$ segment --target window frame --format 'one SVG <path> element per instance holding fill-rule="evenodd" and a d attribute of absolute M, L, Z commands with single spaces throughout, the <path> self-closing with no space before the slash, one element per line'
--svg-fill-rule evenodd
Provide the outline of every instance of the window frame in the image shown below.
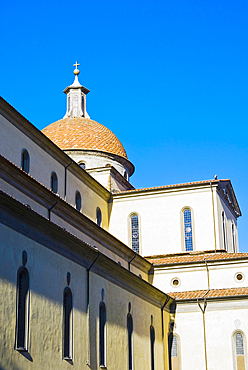
<path fill-rule="evenodd" d="M 132 250 L 141 255 L 142 251 L 141 234 L 141 217 L 139 213 L 137 212 L 133 212 L 129 214 L 128 219 L 128 244 L 129 246 Z M 133 216 L 137 216 L 138 218 L 138 229 L 139 247 L 139 251 L 137 252 L 137 251 L 133 249 L 132 240 L 132 218 Z"/>
<path fill-rule="evenodd" d="M 172 357 L 174 357 L 178 358 L 178 370 L 181 370 L 181 342 L 180 338 L 178 334 L 172 332 L 171 335 L 172 335 L 171 348 L 170 355 L 171 369 L 173 370 L 172 363 Z M 172 356 L 172 349 L 174 337 L 176 338 L 177 342 L 177 356 Z"/>
<path fill-rule="evenodd" d="M 107 332 L 106 326 L 107 322 L 106 311 L 106 306 L 104 302 L 102 300 L 99 305 L 99 367 L 105 369 L 107 368 L 107 360 L 106 362 L 107 356 L 107 348 L 106 346 L 107 342 L 106 338 Z M 102 308 L 103 310 L 103 317 L 102 316 Z M 103 319 L 103 323 L 102 320 L 102 318 Z"/>
<path fill-rule="evenodd" d="M 68 361 L 72 361 L 73 357 L 73 297 L 71 289 L 68 287 L 66 287 L 63 292 L 63 348 L 63 359 Z M 68 329 L 67 331 L 66 322 L 66 317 L 65 300 L 65 296 L 67 292 L 69 292 L 71 297 L 71 306 L 68 324 Z M 68 335 L 68 344 L 66 344 L 65 339 L 66 339 L 66 335 Z M 68 345 L 68 348 L 65 347 Z M 66 333 L 68 330 L 68 334 Z M 67 352 L 68 349 L 68 354 Z"/>
<path fill-rule="evenodd" d="M 134 358 L 133 353 L 134 355 L 133 344 L 133 332 L 134 334 L 133 325 L 133 318 L 130 312 L 127 315 L 127 346 L 128 364 L 128 370 L 133 370 L 134 368 Z M 128 324 L 132 323 L 131 324 L 131 325 Z M 131 367 L 130 365 L 131 363 Z"/>
<path fill-rule="evenodd" d="M 99 206 L 98 208 L 97 206 L 96 211 L 96 224 L 100 227 L 102 227 L 102 212 Z M 99 220 L 99 214 L 101 218 L 99 223 Z"/>
<path fill-rule="evenodd" d="M 150 345 L 151 361 L 151 370 L 155 370 L 155 338 L 156 338 L 155 334 L 155 330 L 153 325 L 150 325 Z"/>
<path fill-rule="evenodd" d="M 246 337 L 243 331 L 239 329 L 238 329 L 234 331 L 232 337 L 232 341 L 233 359 L 233 366 L 234 370 L 239 370 L 237 364 L 237 359 L 236 342 L 236 336 L 237 334 L 241 334 L 243 338 L 244 359 L 245 365 L 245 370 L 247 370 L 248 368 L 247 350 L 247 342 Z"/>
<path fill-rule="evenodd" d="M 233 221 L 232 223 L 231 231 L 232 233 L 232 239 L 233 253 L 237 253 L 236 242 L 236 234 L 235 225 Z"/>
<path fill-rule="evenodd" d="M 51 172 L 50 181 L 50 187 L 51 191 L 55 194 L 58 194 L 58 181 L 58 177 L 55 171 L 53 171 Z M 55 191 L 54 186 L 55 185 L 56 185 L 56 189 L 57 191 Z M 56 177 L 56 178 L 53 177 L 57 176 Z"/>
<path fill-rule="evenodd" d="M 82 208 L 82 198 L 81 194 L 77 189 L 75 192 L 75 208 L 80 212 Z M 80 206 L 78 206 L 78 202 L 80 201 Z"/>
<path fill-rule="evenodd" d="M 20 267 L 17 273 L 17 281 L 16 302 L 16 325 L 15 344 L 15 348 L 17 351 L 24 352 L 28 352 L 29 334 L 29 322 L 30 300 L 30 280 L 28 271 L 26 267 L 22 266 L 23 267 Z M 20 346 L 19 340 L 19 336 L 20 312 L 19 306 L 20 298 L 20 274 L 24 271 L 26 275 L 28 280 L 28 285 L 27 292 L 25 296 L 25 306 L 24 321 L 22 329 L 24 332 L 23 337 L 24 335 L 24 339 L 23 346 Z"/>
<path fill-rule="evenodd" d="M 84 161 L 79 161 L 78 164 L 80 167 L 81 168 L 85 170 L 86 168 L 86 162 Z"/>
<path fill-rule="evenodd" d="M 223 210 L 221 214 L 222 228 L 223 244 L 223 249 L 226 251 L 228 251 L 227 236 L 227 235 L 226 218 L 225 213 Z"/>
<path fill-rule="evenodd" d="M 180 212 L 181 216 L 181 247 L 183 252 L 190 252 L 195 250 L 195 234 L 194 229 L 195 231 L 194 222 L 194 213 L 193 209 L 189 206 L 186 206 L 182 208 Z M 193 249 L 191 250 L 186 250 L 185 235 L 185 226 L 184 217 L 184 213 L 187 209 L 188 210 L 191 212 L 191 221 L 192 235 L 192 239 Z"/>
<path fill-rule="evenodd" d="M 25 148 L 23 148 L 21 154 L 21 169 L 28 174 L 29 174 L 30 170 L 30 156 L 28 150 Z"/>

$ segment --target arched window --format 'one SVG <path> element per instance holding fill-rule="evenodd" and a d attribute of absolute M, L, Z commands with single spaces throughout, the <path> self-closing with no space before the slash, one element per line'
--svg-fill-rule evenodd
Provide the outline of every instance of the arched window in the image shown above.
<path fill-rule="evenodd" d="M 26 172 L 27 173 L 29 173 L 30 165 L 30 159 L 28 151 L 25 149 L 23 149 L 21 157 L 21 166 L 22 170 Z"/>
<path fill-rule="evenodd" d="M 84 169 L 86 168 L 86 166 L 85 162 L 81 162 L 79 163 L 78 163 L 81 168 Z"/>
<path fill-rule="evenodd" d="M 99 366 L 106 367 L 106 307 L 103 301 L 100 303 L 99 314 L 99 363 L 100 361 Z"/>
<path fill-rule="evenodd" d="M 70 110 L 70 95 L 68 98 L 68 113 Z"/>
<path fill-rule="evenodd" d="M 150 337 L 151 353 L 151 370 L 155 370 L 155 354 L 154 350 L 155 342 L 155 331 L 153 325 L 151 325 L 150 328 Z"/>
<path fill-rule="evenodd" d="M 179 370 L 179 352 L 178 343 L 178 339 L 174 334 L 173 336 L 171 352 L 171 362 L 172 370 Z"/>
<path fill-rule="evenodd" d="M 233 249 L 234 254 L 236 252 L 236 248 L 235 233 L 235 227 L 233 223 L 232 224 L 232 235 Z"/>
<path fill-rule="evenodd" d="M 222 213 L 222 220 L 223 236 L 223 246 L 225 250 L 227 250 L 226 237 L 226 226 L 225 215 L 223 211 Z"/>
<path fill-rule="evenodd" d="M 236 333 L 234 338 L 235 340 L 235 346 L 236 364 L 236 370 L 244 370 L 246 369 L 245 358 L 244 339 L 243 335 L 241 332 L 237 332 L 239 333 Z"/>
<path fill-rule="evenodd" d="M 84 109 L 85 101 L 83 95 L 82 98 L 82 111 L 84 117 Z"/>
<path fill-rule="evenodd" d="M 58 192 L 58 180 L 57 176 L 55 172 L 52 172 L 51 177 L 51 189 L 53 192 L 57 194 Z"/>
<path fill-rule="evenodd" d="M 18 292 L 17 297 L 18 297 L 17 308 L 17 315 L 16 336 L 16 349 L 22 351 L 27 351 L 28 343 L 28 305 L 29 283 L 29 275 L 27 269 L 23 267 L 18 271 L 17 282 L 17 288 Z"/>
<path fill-rule="evenodd" d="M 76 191 L 75 196 L 75 202 L 76 208 L 79 212 L 81 209 L 81 195 L 79 191 Z"/>
<path fill-rule="evenodd" d="M 96 221 L 98 226 L 101 226 L 102 222 L 102 216 L 101 209 L 98 207 L 97 206 L 96 213 Z"/>
<path fill-rule="evenodd" d="M 63 351 L 63 355 L 64 359 L 72 359 L 72 294 L 71 289 L 67 287 L 64 291 L 63 305 L 64 313 L 64 320 L 63 327 L 64 333 Z"/>
<path fill-rule="evenodd" d="M 124 177 L 127 181 L 128 179 L 128 175 L 126 171 L 124 171 Z"/>
<path fill-rule="evenodd" d="M 135 252 L 139 253 L 139 218 L 137 214 L 133 214 L 131 217 L 131 242 L 132 248 Z"/>
<path fill-rule="evenodd" d="M 127 319 L 127 323 L 128 341 L 128 370 L 133 370 L 133 322 L 132 315 L 129 313 L 128 312 Z"/>
<path fill-rule="evenodd" d="M 192 222 L 192 215 L 191 210 L 187 208 L 183 212 L 184 230 L 184 234 L 185 250 L 188 251 L 193 251 L 193 241 Z"/>

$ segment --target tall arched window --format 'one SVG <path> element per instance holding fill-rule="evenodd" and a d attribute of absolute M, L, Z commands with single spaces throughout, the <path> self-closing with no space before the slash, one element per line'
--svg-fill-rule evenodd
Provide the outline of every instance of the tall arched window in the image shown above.
<path fill-rule="evenodd" d="M 63 354 L 64 359 L 72 359 L 72 294 L 71 289 L 67 287 L 64 291 L 63 304 L 64 314 L 63 331 L 64 329 Z"/>
<path fill-rule="evenodd" d="M 27 351 L 28 343 L 28 305 L 29 283 L 29 275 L 27 270 L 24 266 L 18 271 L 17 282 L 17 291 L 18 289 L 17 298 L 18 302 L 17 303 L 17 315 L 16 336 L 16 349 L 22 351 Z"/>
<path fill-rule="evenodd" d="M 84 117 L 84 112 L 85 106 L 84 108 L 85 104 L 84 96 L 82 96 L 82 112 Z"/>
<path fill-rule="evenodd" d="M 191 210 L 187 208 L 183 212 L 184 230 L 184 236 L 185 250 L 188 251 L 193 251 L 193 241 L 192 222 L 192 215 Z"/>
<path fill-rule="evenodd" d="M 75 205 L 77 210 L 80 211 L 81 209 L 81 195 L 79 191 L 76 191 L 75 196 Z"/>
<path fill-rule="evenodd" d="M 235 227 L 233 223 L 232 224 L 232 236 L 233 250 L 234 254 L 236 251 L 236 247 L 235 232 Z"/>
<path fill-rule="evenodd" d="M 58 180 L 57 176 L 55 172 L 52 172 L 51 177 L 51 189 L 53 192 L 57 194 L 58 192 Z"/>
<path fill-rule="evenodd" d="M 222 213 L 222 220 L 223 236 L 223 246 L 225 250 L 227 250 L 226 237 L 226 226 L 225 215 L 223 211 Z"/>
<path fill-rule="evenodd" d="M 172 370 L 179 370 L 179 352 L 178 343 L 178 339 L 174 334 L 173 336 L 171 352 L 171 362 Z"/>
<path fill-rule="evenodd" d="M 236 364 L 236 370 L 246 370 L 245 357 L 244 338 L 242 333 L 241 332 L 237 332 L 239 333 L 236 333 L 234 338 L 235 340 L 235 346 Z"/>
<path fill-rule="evenodd" d="M 99 314 L 99 363 L 100 361 L 99 366 L 106 367 L 106 307 L 103 301 L 100 303 Z"/>
<path fill-rule="evenodd" d="M 151 370 L 155 370 L 155 353 L 154 349 L 155 343 L 155 331 L 153 325 L 151 325 L 150 328 L 150 337 L 151 353 Z"/>
<path fill-rule="evenodd" d="M 28 151 L 25 149 L 23 149 L 21 157 L 21 166 L 22 170 L 26 172 L 27 173 L 29 173 L 30 165 L 30 159 Z"/>
<path fill-rule="evenodd" d="M 131 217 L 131 242 L 132 248 L 135 252 L 139 253 L 140 248 L 139 247 L 139 219 L 137 214 L 133 214 Z"/>
<path fill-rule="evenodd" d="M 98 226 L 101 226 L 102 222 L 102 216 L 101 209 L 98 207 L 97 206 L 96 213 L 96 221 Z"/>
<path fill-rule="evenodd" d="M 128 312 L 127 319 L 127 323 L 128 341 L 128 370 L 133 370 L 133 322 L 132 315 L 129 313 Z"/>

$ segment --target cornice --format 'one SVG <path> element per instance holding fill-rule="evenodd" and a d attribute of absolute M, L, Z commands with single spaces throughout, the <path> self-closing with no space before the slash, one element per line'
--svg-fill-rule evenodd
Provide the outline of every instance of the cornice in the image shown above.
<path fill-rule="evenodd" d="M 218 183 L 214 179 L 213 182 L 209 181 L 210 182 L 194 183 L 188 183 L 175 185 L 171 185 L 151 188 L 139 189 L 129 190 L 120 192 L 113 194 L 113 200 L 124 198 L 128 198 L 140 196 L 147 196 L 152 195 L 150 196 L 166 193 L 170 193 L 186 191 L 193 190 L 205 190 L 209 188 L 211 183 L 213 187 L 217 187 Z"/>
<path fill-rule="evenodd" d="M 236 203 L 237 203 L 235 208 L 235 206 L 228 198 L 228 197 L 224 192 L 223 190 L 219 185 L 216 189 L 217 192 L 220 197 L 224 202 L 231 212 L 235 218 L 237 218 L 241 216 L 241 211 L 237 202 L 237 200 Z M 233 193 L 234 199 L 236 200 L 236 198 L 234 192 Z"/>
<path fill-rule="evenodd" d="M 196 298 L 182 299 L 175 299 L 176 303 L 176 305 L 181 305 L 189 303 L 196 303 L 197 305 L 197 302 L 201 303 L 205 300 L 204 299 L 208 302 L 222 301 L 239 300 L 248 299 L 248 295 L 239 295 L 233 296 L 229 295 L 231 296 L 213 297 L 201 297 L 197 299 Z"/>
<path fill-rule="evenodd" d="M 154 272 L 157 270 L 164 269 L 164 270 L 174 268 L 178 269 L 189 268 L 204 267 L 204 269 L 206 264 L 204 259 L 201 261 L 193 261 L 189 262 L 189 261 L 185 262 L 171 263 L 162 263 L 158 265 L 159 264 L 153 264 Z M 213 260 L 207 259 L 207 263 L 209 267 L 218 265 L 216 266 L 235 264 L 244 262 L 248 262 L 248 257 L 234 257 L 231 259 L 223 259 Z"/>

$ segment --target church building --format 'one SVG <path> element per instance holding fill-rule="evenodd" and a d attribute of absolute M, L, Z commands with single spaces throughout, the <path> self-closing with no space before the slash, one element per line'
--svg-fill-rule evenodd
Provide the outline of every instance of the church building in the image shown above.
<path fill-rule="evenodd" d="M 0 98 L 0 226 L 1 239 L 0 280 L 1 301 L 0 306 L 0 369 L 47 369 L 170 370 L 248 370 L 247 351 L 248 323 L 248 253 L 239 253 L 237 221 L 241 211 L 230 179 L 215 179 L 149 188 L 135 189 L 130 180 L 135 168 L 118 138 L 106 127 L 91 119 L 86 109 L 86 98 L 89 90 L 80 84 L 78 65 L 76 61 L 73 84 L 65 89 L 67 105 L 64 117 L 40 131 L 4 100 Z"/>

